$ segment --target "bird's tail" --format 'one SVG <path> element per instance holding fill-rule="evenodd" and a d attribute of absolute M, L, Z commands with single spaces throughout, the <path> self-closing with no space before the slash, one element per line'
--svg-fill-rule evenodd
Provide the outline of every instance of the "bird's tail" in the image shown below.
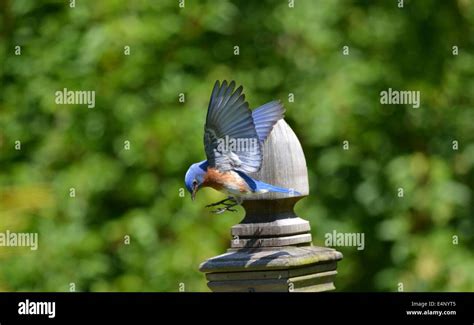
<path fill-rule="evenodd" d="M 291 189 L 280 187 L 275 186 L 270 184 L 255 180 L 257 192 L 263 193 L 267 192 L 271 192 L 284 193 L 288 194 L 291 196 L 296 196 L 301 195 L 301 193 L 293 189 Z"/>

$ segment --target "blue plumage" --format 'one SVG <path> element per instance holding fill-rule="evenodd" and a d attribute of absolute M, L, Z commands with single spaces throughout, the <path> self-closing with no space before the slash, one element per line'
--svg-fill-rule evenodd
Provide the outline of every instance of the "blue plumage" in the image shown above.
<path fill-rule="evenodd" d="M 230 198 L 212 205 L 224 204 L 226 207 L 216 212 L 235 211 L 230 208 L 242 202 L 242 198 L 249 195 L 270 192 L 284 193 L 290 196 L 301 194 L 297 191 L 268 184 L 250 177 L 247 173 L 252 173 L 260 170 L 263 158 L 263 145 L 275 124 L 284 117 L 284 109 L 281 101 L 273 101 L 265 104 L 252 111 L 245 100 L 245 96 L 242 92 L 242 85 L 236 89 L 234 80 L 229 85 L 226 80 L 221 84 L 216 80 L 210 99 L 206 120 L 204 136 L 205 149 L 207 160 L 192 165 L 188 170 L 185 177 L 186 188 L 191 194 L 193 199 L 199 189 L 205 186 L 209 186 L 229 194 Z M 246 146 L 229 149 L 222 145 L 222 138 L 228 138 L 254 144 L 249 151 Z M 231 199 L 236 204 L 229 204 L 223 203 Z"/>
<path fill-rule="evenodd" d="M 285 111 L 281 102 L 279 101 L 272 101 L 261 106 L 252 111 L 252 116 L 256 131 L 259 139 L 262 144 L 265 141 L 270 132 L 277 121 L 283 118 Z"/>
<path fill-rule="evenodd" d="M 239 176 L 244 180 L 249 187 L 253 193 L 260 194 L 258 193 L 272 192 L 283 193 L 295 195 L 300 195 L 300 193 L 296 191 L 289 189 L 275 186 L 255 179 L 249 176 L 242 172 L 238 171 L 236 171 Z"/>

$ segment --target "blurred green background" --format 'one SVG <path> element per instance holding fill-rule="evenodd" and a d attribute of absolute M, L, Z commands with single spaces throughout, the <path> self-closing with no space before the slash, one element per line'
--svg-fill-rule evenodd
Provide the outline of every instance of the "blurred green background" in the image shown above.
<path fill-rule="evenodd" d="M 243 211 L 216 216 L 203 206 L 224 196 L 210 189 L 203 190 L 193 204 L 188 194 L 180 197 L 185 172 L 191 163 L 204 159 L 203 126 L 210 93 L 215 80 L 234 79 L 243 86 L 251 108 L 274 99 L 282 99 L 287 109 L 287 120 L 301 140 L 306 155 L 312 193 L 298 204 L 296 213 L 312 222 L 314 244 L 323 246 L 325 232 L 364 232 L 365 251 L 350 247 L 337 248 L 344 254 L 335 283 L 338 291 L 397 291 L 400 282 L 406 291 L 474 291 L 474 218 L 473 214 L 474 154 L 474 2 L 469 0 L 445 1 L 404 1 L 404 8 L 397 8 L 398 1 L 296 0 L 292 9 L 286 0 L 270 1 L 186 0 L 184 9 L 180 9 L 178 0 L 145 1 L 77 0 L 73 9 L 68 1 L 0 0 L 0 231 L 39 232 L 39 249 L 0 247 L 0 291 L 69 291 L 72 282 L 78 291 L 178 291 L 182 282 L 186 291 L 207 291 L 206 282 L 197 266 L 207 258 L 222 253 L 229 245 L 230 227 L 242 219 Z M 416 109 L 408 105 L 380 105 L 380 92 L 388 88 L 421 91 L 421 107 Z M 62 90 L 96 90 L 96 108 L 81 105 L 55 105 L 55 91 Z M 349 55 L 343 56 L 342 46 L 349 46 Z M 15 45 L 21 45 L 21 55 L 15 55 Z M 459 55 L 453 55 L 452 46 L 459 46 Z M 124 55 L 124 46 L 130 46 L 130 55 Z M 179 102 L 179 93 L 185 94 L 185 103 Z M 15 150 L 15 141 L 21 141 L 21 150 Z M 404 197 L 398 197 L 398 188 L 404 188 Z M 234 56 L 234 46 L 239 46 L 240 54 Z M 70 197 L 70 188 L 75 188 L 76 196 Z M 458 141 L 458 150 L 453 150 L 453 141 Z M 342 150 L 347 139 L 350 150 Z M 287 100 L 292 92 L 295 102 Z"/>

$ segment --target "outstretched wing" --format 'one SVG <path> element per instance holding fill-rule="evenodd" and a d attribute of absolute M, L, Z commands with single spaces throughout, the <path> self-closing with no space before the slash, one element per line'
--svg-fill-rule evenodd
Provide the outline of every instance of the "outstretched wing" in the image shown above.
<path fill-rule="evenodd" d="M 208 109 L 205 127 L 204 138 L 205 150 L 209 166 L 224 171 L 233 169 L 242 171 L 248 173 L 256 172 L 260 169 L 263 155 L 261 145 L 253 120 L 251 111 L 242 92 L 242 85 L 234 91 L 235 85 L 234 80 L 228 85 L 225 80 L 221 86 L 217 80 L 212 92 Z"/>
<path fill-rule="evenodd" d="M 252 111 L 252 116 L 258 137 L 262 144 L 266 139 L 276 123 L 284 117 L 285 110 L 282 103 L 279 101 L 272 101 L 261 106 Z"/>

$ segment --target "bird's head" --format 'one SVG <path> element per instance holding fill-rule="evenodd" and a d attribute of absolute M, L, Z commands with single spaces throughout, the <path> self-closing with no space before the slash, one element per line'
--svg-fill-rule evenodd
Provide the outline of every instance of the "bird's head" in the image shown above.
<path fill-rule="evenodd" d="M 185 184 L 187 189 L 191 195 L 193 201 L 197 192 L 202 186 L 207 169 L 207 161 L 196 163 L 191 165 L 187 172 L 185 176 Z"/>

